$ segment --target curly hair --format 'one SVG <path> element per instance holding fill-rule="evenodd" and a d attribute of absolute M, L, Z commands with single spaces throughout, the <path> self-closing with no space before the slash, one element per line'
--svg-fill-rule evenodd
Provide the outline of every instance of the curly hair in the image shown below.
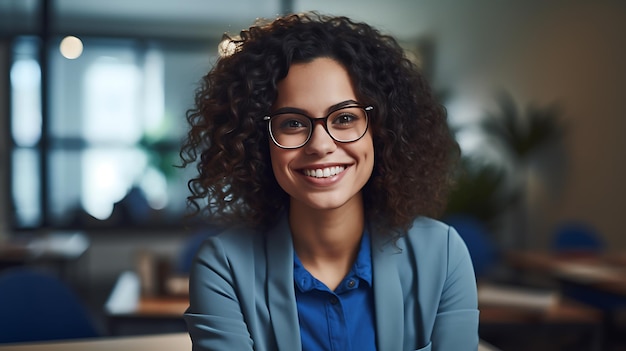
<path fill-rule="evenodd" d="M 184 166 L 195 163 L 199 173 L 187 183 L 192 194 L 186 199 L 194 209 L 193 213 L 227 225 L 239 224 L 266 227 L 275 223 L 281 211 L 287 208 L 290 199 L 275 180 L 271 165 L 267 128 L 262 119 L 269 111 L 277 96 L 277 83 L 287 75 L 291 64 L 308 62 L 321 57 L 333 58 L 347 69 L 360 102 L 375 107 L 370 116 L 370 123 L 374 144 L 374 171 L 363 190 L 365 212 L 370 221 L 388 232 L 401 233 L 408 229 L 415 218 L 421 215 L 437 217 L 444 208 L 449 182 L 449 167 L 458 150 L 448 128 L 445 109 L 436 100 L 417 66 L 409 60 L 396 40 L 364 23 L 355 22 L 348 18 L 309 13 L 280 17 L 268 23 L 259 23 L 240 33 L 239 38 L 226 37 L 233 52 L 218 59 L 213 69 L 204 76 L 195 97 L 195 107 L 186 113 L 190 128 L 180 153 Z"/>

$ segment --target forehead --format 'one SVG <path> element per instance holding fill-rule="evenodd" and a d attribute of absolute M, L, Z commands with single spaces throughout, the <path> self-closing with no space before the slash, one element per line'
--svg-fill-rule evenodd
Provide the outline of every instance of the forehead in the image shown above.
<path fill-rule="evenodd" d="M 314 114 L 319 114 L 325 112 L 327 108 L 340 102 L 348 100 L 357 100 L 351 79 L 347 70 L 341 64 L 334 60 L 329 58 L 318 58 L 310 62 L 292 64 L 286 77 L 277 84 L 277 98 L 274 104 L 274 109 L 286 107 L 293 107 L 301 109 Z"/>

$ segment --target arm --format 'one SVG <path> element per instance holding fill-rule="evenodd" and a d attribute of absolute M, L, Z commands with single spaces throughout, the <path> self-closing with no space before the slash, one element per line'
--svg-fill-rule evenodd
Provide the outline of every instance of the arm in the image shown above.
<path fill-rule="evenodd" d="M 447 273 L 433 330 L 432 339 L 433 350 L 443 351 L 458 350 L 478 350 L 478 315 L 476 281 L 469 253 L 462 239 L 454 229 L 450 227 L 448 235 Z"/>
<path fill-rule="evenodd" d="M 189 290 L 190 305 L 184 316 L 193 344 L 193 351 L 253 350 L 253 343 L 243 316 L 236 290 L 236 284 L 230 263 L 220 242 L 219 238 L 210 238 L 203 244 L 198 253 L 191 269 Z"/>

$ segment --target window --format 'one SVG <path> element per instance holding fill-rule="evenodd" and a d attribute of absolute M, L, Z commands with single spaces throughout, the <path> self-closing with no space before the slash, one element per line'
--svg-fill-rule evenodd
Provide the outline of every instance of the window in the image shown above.
<path fill-rule="evenodd" d="M 10 72 L 11 98 L 11 133 L 14 146 L 11 156 L 11 184 L 14 213 L 14 222 L 17 227 L 33 227 L 41 225 L 42 213 L 40 203 L 41 182 L 40 155 L 39 148 L 42 132 L 41 95 L 41 69 L 38 61 L 39 51 L 39 41 L 33 37 L 22 37 L 15 41 L 13 48 L 13 61 Z"/>
<path fill-rule="evenodd" d="M 129 226 L 148 227 L 178 226 L 186 209 L 185 198 L 188 192 L 186 182 L 192 169 L 182 170 L 173 166 L 179 164 L 178 151 L 186 130 L 185 111 L 192 106 L 194 92 L 202 75 L 209 70 L 217 45 L 184 44 L 153 40 L 127 39 L 82 38 L 84 50 L 81 56 L 72 60 L 64 58 L 57 49 L 62 38 L 53 39 L 49 54 L 48 108 L 42 119 L 41 66 L 38 60 L 40 43 L 34 38 L 21 37 L 14 41 L 11 71 L 11 133 L 13 144 L 11 159 L 11 179 L 14 225 L 17 229 L 45 226 L 56 228 L 82 228 Z"/>

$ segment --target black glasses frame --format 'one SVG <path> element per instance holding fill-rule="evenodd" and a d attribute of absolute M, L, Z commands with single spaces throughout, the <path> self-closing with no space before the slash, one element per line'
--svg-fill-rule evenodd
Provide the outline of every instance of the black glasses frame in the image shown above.
<path fill-rule="evenodd" d="M 263 121 L 267 121 L 269 135 L 276 146 L 283 149 L 296 149 L 302 147 L 308 143 L 312 136 L 315 124 L 321 122 L 326 132 L 335 142 L 344 143 L 349 143 L 358 141 L 366 134 L 369 127 L 369 122 L 370 118 L 368 112 L 374 109 L 372 105 L 366 106 L 355 104 L 342 106 L 331 111 L 324 117 L 314 118 L 307 115 L 301 112 L 294 112 L 310 120 L 311 126 L 307 137 L 304 142 L 296 146 L 284 146 L 278 143 L 272 132 L 270 121 L 272 117 L 293 112 L 280 112 L 275 114 L 271 114 L 263 117 Z M 354 107 L 363 109 L 366 117 L 366 126 L 361 136 L 353 140 L 344 141 L 336 139 L 330 132 L 328 129 L 328 123 L 327 121 L 330 116 L 337 111 L 348 108 L 356 108 Z"/>

